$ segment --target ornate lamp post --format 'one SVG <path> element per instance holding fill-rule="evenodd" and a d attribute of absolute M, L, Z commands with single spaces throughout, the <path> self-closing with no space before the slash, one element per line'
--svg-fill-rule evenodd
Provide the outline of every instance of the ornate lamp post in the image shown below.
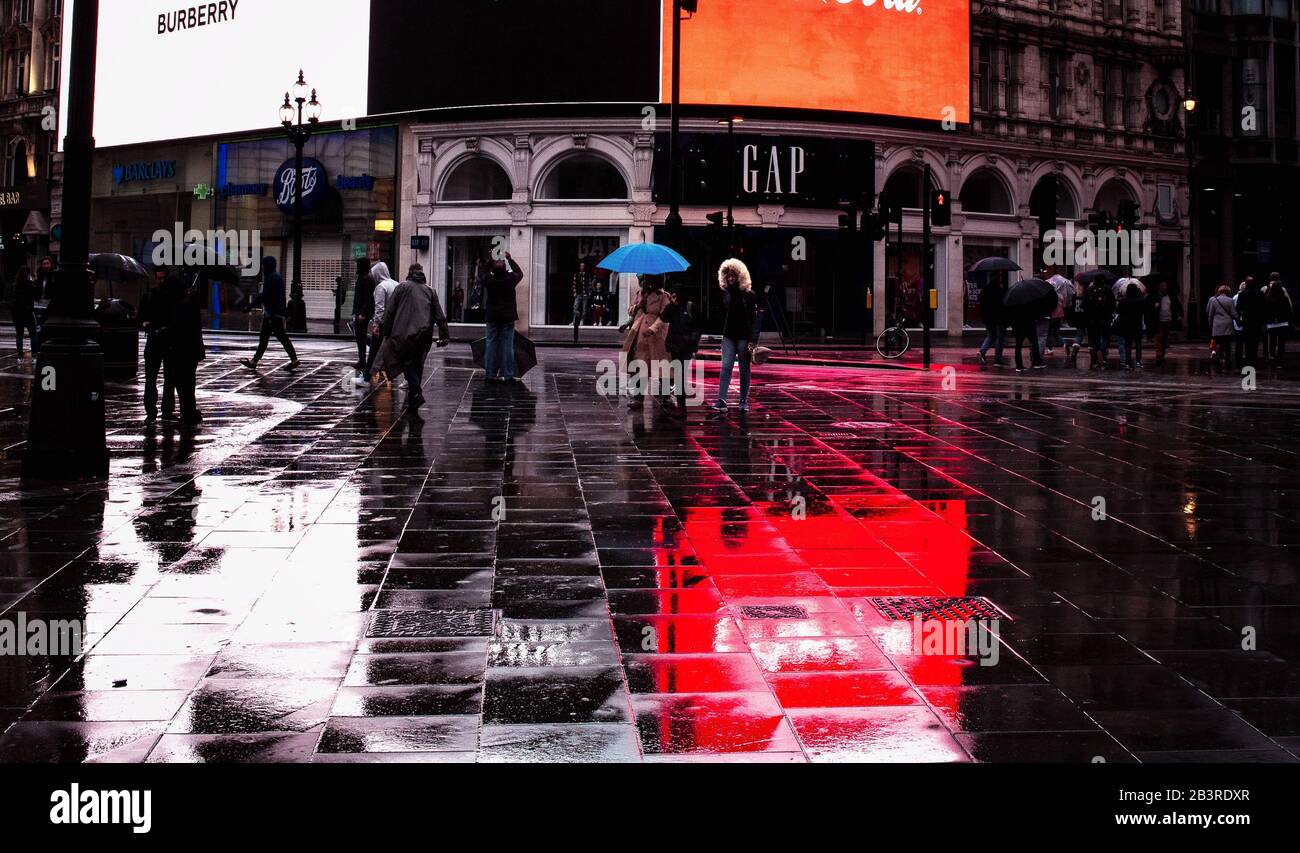
<path fill-rule="evenodd" d="M 108 475 L 109 459 L 105 436 L 104 353 L 92 339 L 100 326 L 94 317 L 93 276 L 88 265 L 94 140 L 93 134 L 99 0 L 77 0 L 71 22 L 71 49 L 64 163 L 62 262 L 58 271 L 31 392 L 31 415 L 22 468 L 23 479 L 66 481 L 102 478 Z"/>
<path fill-rule="evenodd" d="M 303 296 L 302 269 L 303 162 L 305 145 L 313 133 L 321 115 L 321 106 L 315 89 L 310 89 L 304 78 L 302 70 L 293 88 L 292 95 L 286 91 L 283 105 L 279 108 L 281 123 L 295 149 L 293 236 L 293 262 L 289 305 L 289 330 L 293 332 L 307 332 L 306 308 Z"/>

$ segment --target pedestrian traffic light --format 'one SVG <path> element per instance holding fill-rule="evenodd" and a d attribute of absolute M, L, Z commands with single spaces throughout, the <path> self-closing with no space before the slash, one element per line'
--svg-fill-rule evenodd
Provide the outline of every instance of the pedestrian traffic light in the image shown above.
<path fill-rule="evenodd" d="M 950 194 L 945 190 L 936 190 L 932 192 L 931 207 L 931 224 L 935 227 L 951 227 L 951 201 Z"/>

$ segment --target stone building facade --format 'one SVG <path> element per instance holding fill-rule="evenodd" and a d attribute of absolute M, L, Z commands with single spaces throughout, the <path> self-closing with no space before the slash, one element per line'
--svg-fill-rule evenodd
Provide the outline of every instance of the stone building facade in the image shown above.
<path fill-rule="evenodd" d="M 1154 267 L 1185 291 L 1188 285 L 1188 164 L 1182 108 L 1185 62 L 1179 6 L 1170 0 L 978 0 L 972 4 L 972 123 L 950 129 L 814 120 L 804 115 L 745 117 L 734 133 L 780 140 L 857 140 L 875 143 L 875 189 L 905 206 L 903 241 L 874 245 L 872 299 L 842 275 L 846 255 L 839 209 L 737 202 L 734 216 L 764 274 L 782 293 L 781 311 L 800 340 L 850 340 L 881 329 L 898 315 L 915 322 L 921 264 L 922 176 L 929 165 L 933 187 L 949 190 L 955 200 L 952 227 L 935 231 L 937 328 L 954 337 L 982 326 L 966 269 L 977 258 L 997 253 L 1015 259 L 1026 271 L 1038 267 L 1040 219 L 1054 212 L 1058 224 L 1085 223 L 1094 211 L 1117 215 L 1124 202 L 1134 202 L 1155 243 Z M 668 212 L 654 192 L 656 141 L 642 117 L 552 116 L 431 123 L 409 122 L 403 126 L 399 228 L 401 265 L 421 261 L 449 304 L 469 305 L 473 260 L 494 245 L 508 246 L 528 277 L 519 295 L 521 316 L 531 328 L 568 326 L 572 313 L 571 286 L 600 251 L 623 242 L 654 239 Z M 682 209 L 687 230 L 699 236 L 726 199 Z M 725 121 L 696 114 L 682 122 L 686 134 L 728 133 Z M 814 264 L 791 263 L 781 252 L 800 236 L 811 242 Z M 604 286 L 626 309 L 635 283 L 613 280 Z M 691 290 L 707 303 L 709 271 L 703 270 Z"/>

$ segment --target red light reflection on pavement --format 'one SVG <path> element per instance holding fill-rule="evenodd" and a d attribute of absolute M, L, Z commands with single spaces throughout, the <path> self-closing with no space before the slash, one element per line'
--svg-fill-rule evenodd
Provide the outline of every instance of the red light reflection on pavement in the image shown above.
<path fill-rule="evenodd" d="M 820 718 L 822 726 L 840 720 L 847 740 L 879 727 L 864 726 L 861 716 L 868 709 L 915 707 L 920 724 L 896 736 L 916 742 L 886 745 L 891 754 L 961 755 L 961 750 L 926 708 L 912 681 L 891 658 L 903 657 L 914 663 L 910 623 L 887 623 L 866 600 L 879 595 L 967 595 L 973 541 L 967 534 L 966 503 L 959 499 L 921 503 L 847 460 L 827 495 L 819 492 L 817 475 L 804 476 L 806 513 L 793 513 L 791 503 L 759 500 L 742 507 L 698 506 L 686 509 L 679 530 L 657 527 L 653 552 L 658 581 L 667 589 L 679 581 L 685 564 L 697 582 L 715 585 L 726 608 L 716 615 L 738 623 L 743 644 L 719 643 L 719 620 L 680 612 L 675 596 L 664 596 L 655 621 L 659 655 L 695 655 L 690 665 L 655 666 L 636 673 L 633 704 L 646 753 L 701 753 L 799 750 L 784 712 L 836 709 Z M 968 666 L 960 659 L 926 658 L 923 672 L 926 685 L 960 686 Z M 736 678 L 734 664 L 722 660 L 747 650 L 766 678 L 766 691 L 756 692 L 752 678 Z M 747 618 L 741 607 L 800 607 L 781 619 Z M 772 447 L 773 464 L 800 471 L 804 461 L 780 459 L 784 447 Z M 843 740 L 822 731 L 818 737 L 834 744 Z M 955 690 L 943 701 L 957 703 Z M 877 749 L 875 743 L 849 749 Z"/>

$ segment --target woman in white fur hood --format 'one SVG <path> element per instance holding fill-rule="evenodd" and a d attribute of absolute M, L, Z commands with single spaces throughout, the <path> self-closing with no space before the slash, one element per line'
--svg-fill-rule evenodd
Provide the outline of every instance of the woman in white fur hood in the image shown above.
<path fill-rule="evenodd" d="M 719 282 L 726 312 L 723 329 L 722 361 L 718 399 L 712 404 L 715 411 L 727 412 L 730 387 L 737 361 L 740 367 L 740 411 L 749 413 L 753 349 L 759 338 L 759 317 L 750 269 L 741 261 L 733 258 L 724 262 L 719 271 Z"/>

